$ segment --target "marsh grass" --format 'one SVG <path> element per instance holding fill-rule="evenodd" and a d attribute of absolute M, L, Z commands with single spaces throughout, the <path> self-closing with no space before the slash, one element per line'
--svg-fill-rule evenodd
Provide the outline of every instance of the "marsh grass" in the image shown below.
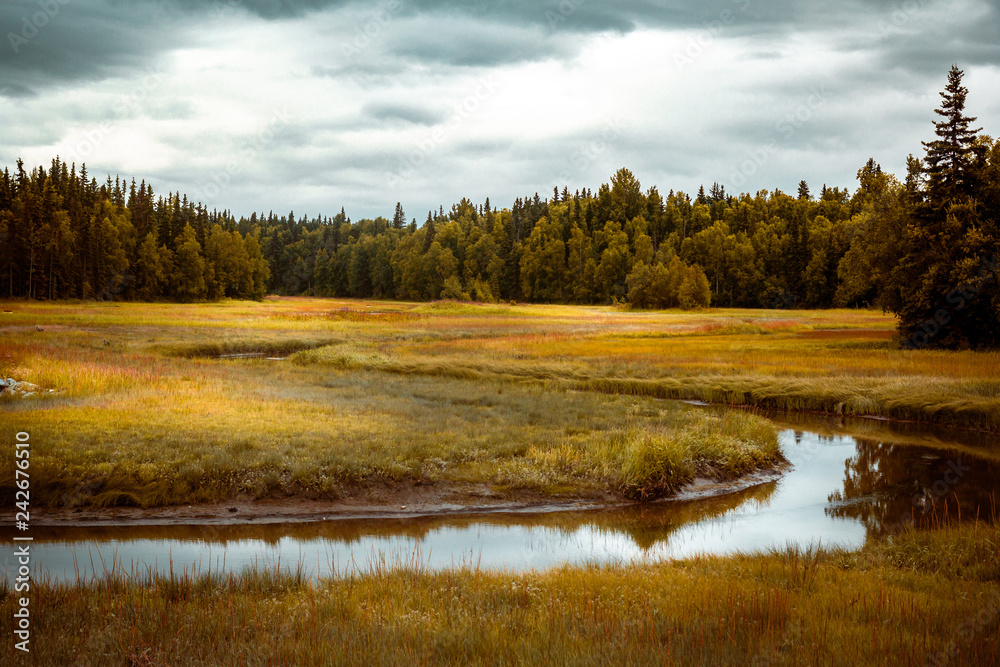
<path fill-rule="evenodd" d="M 374 564 L 372 570 L 337 579 L 313 580 L 299 572 L 284 573 L 265 567 L 233 574 L 191 573 L 167 576 L 119 570 L 98 580 L 32 585 L 32 656 L 36 664 L 245 665 L 302 664 L 508 664 L 919 665 L 934 664 L 995 665 L 1000 657 L 1000 534 L 995 526 L 976 524 L 930 532 L 909 532 L 884 541 L 871 541 L 857 553 L 822 548 L 790 549 L 726 557 L 696 557 L 673 562 L 559 568 L 543 572 L 510 573 L 475 569 L 426 570 L 416 549 L 411 562 Z M 8 587 L 0 590 L 0 616 L 5 629 L 11 627 L 14 599 Z"/>
<path fill-rule="evenodd" d="M 0 424 L 12 428 L 31 419 L 33 502 L 41 506 L 90 505 L 95 506 L 132 505 L 144 507 L 221 500 L 234 497 L 277 498 L 292 496 L 335 499 L 364 493 L 364 488 L 405 489 L 410 485 L 486 484 L 508 493 L 602 498 L 623 491 L 621 457 L 607 454 L 617 431 L 678 433 L 692 427 L 706 433 L 724 426 L 719 419 L 648 399 L 603 396 L 524 384 L 423 377 L 397 377 L 351 371 L 323 371 L 262 361 L 218 362 L 187 360 L 172 363 L 177 376 L 125 392 L 84 399 L 58 399 L 39 404 L 20 402 L 11 406 L 35 409 L 0 412 Z M 692 449 L 687 467 L 701 466 L 706 474 L 727 477 L 735 473 L 721 460 L 706 458 Z M 580 465 L 555 464 L 550 451 L 578 451 Z M 765 421 L 754 418 L 760 431 L 747 431 L 744 442 L 775 431 Z M 780 452 L 761 448 L 760 460 L 780 460 Z M 13 491 L 13 480 L 8 474 L 0 487 Z"/>
<path fill-rule="evenodd" d="M 386 372 L 404 375 L 423 375 L 482 380 L 495 379 L 548 382 L 578 390 L 666 399 L 685 399 L 740 406 L 753 406 L 774 410 L 809 411 L 858 416 L 882 416 L 887 418 L 948 425 L 1000 433 L 1000 380 L 995 378 L 970 380 L 951 378 L 846 376 L 817 372 L 810 376 L 781 376 L 758 374 L 683 371 L 674 375 L 654 375 L 650 370 L 610 364 L 596 366 L 568 358 L 563 360 L 502 358 L 495 355 L 458 354 L 395 357 L 385 351 L 352 343 L 344 343 L 298 353 L 293 356 L 293 363 Z M 637 377 L 629 375 L 635 370 L 641 374 Z"/>
<path fill-rule="evenodd" d="M 243 336 L 191 343 L 182 342 L 152 346 L 151 351 L 168 356 L 192 358 L 217 358 L 229 355 L 253 355 L 257 354 L 278 357 L 284 357 L 297 352 L 339 343 L 343 339 L 331 338 L 297 338 L 281 337 L 265 338 L 249 336 Z"/>
<path fill-rule="evenodd" d="M 412 485 L 487 485 L 510 497 L 653 498 L 669 493 L 696 474 L 725 478 L 780 463 L 771 426 L 756 418 L 695 416 L 657 399 L 678 398 L 773 409 L 884 416 L 999 432 L 1000 424 L 1000 354 L 907 352 L 887 348 L 894 322 L 869 311 L 731 311 L 640 313 L 597 307 L 401 303 L 311 299 L 269 299 L 263 303 L 173 304 L 42 304 L 11 301 L 0 329 L 0 374 L 57 391 L 40 399 L 0 399 L 0 429 L 32 431 L 33 502 L 51 506 L 71 504 L 156 506 L 231 498 L 347 498 L 375 489 L 385 498 Z M 291 355 L 287 362 L 215 359 L 222 354 Z M 0 476 L 0 493 L 7 504 L 13 479 L 9 471 Z"/>

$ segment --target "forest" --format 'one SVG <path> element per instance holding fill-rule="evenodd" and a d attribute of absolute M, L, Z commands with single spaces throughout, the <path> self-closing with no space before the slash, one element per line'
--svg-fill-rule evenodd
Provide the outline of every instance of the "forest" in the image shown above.
<path fill-rule="evenodd" d="M 225 297 L 260 298 L 267 294 L 422 300 L 524 301 L 587 304 L 627 303 L 636 308 L 698 308 L 710 306 L 770 308 L 878 307 L 898 314 L 904 346 L 993 347 L 1000 343 L 1000 295 L 996 289 L 1000 248 L 1000 142 L 980 133 L 964 113 L 966 93 L 960 69 L 952 68 L 935 124 L 936 140 L 924 143 L 925 157 L 909 156 L 903 181 L 886 172 L 871 158 L 858 172 L 857 190 L 823 185 L 817 194 L 803 180 L 794 195 L 775 190 L 733 195 L 716 183 L 693 194 L 644 186 L 624 167 L 596 190 L 554 189 L 549 197 L 525 196 L 506 208 L 466 200 L 429 212 L 423 224 L 408 218 L 399 202 L 391 218 L 351 220 L 343 209 L 334 217 L 257 214 L 237 219 L 227 211 L 212 211 L 178 193 L 156 196 L 148 183 L 107 178 L 103 184 L 58 159 L 27 173 L 21 161 L 0 175 L 0 295 L 38 299 L 206 300 Z"/>

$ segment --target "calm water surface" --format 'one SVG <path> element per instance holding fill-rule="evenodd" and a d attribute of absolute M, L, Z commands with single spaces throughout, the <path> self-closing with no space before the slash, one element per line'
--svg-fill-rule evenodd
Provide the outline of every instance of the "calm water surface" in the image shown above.
<path fill-rule="evenodd" d="M 824 546 L 860 547 L 867 539 L 912 523 L 929 530 L 943 519 L 986 520 L 996 515 L 1000 498 L 1000 447 L 990 437 L 865 420 L 838 420 L 798 416 L 774 416 L 782 427 L 781 444 L 792 466 L 780 479 L 720 497 L 593 511 L 392 519 L 343 519 L 311 523 L 210 527 L 176 526 L 33 529 L 32 559 L 35 575 L 61 579 L 100 576 L 111 568 L 178 573 L 236 571 L 251 566 L 303 571 L 309 575 L 335 575 L 401 565 L 438 569 L 452 567 L 542 569 L 565 564 L 628 562 L 680 558 L 701 553 L 726 554 L 774 548 Z M 17 564 L 9 547 L 0 560 L 10 581 Z M 888 444 L 902 438 L 914 444 Z"/>

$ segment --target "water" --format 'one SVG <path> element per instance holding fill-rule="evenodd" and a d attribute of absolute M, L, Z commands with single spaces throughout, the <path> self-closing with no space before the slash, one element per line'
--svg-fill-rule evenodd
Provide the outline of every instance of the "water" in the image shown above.
<path fill-rule="evenodd" d="M 35 576 L 74 580 L 102 575 L 114 567 L 129 571 L 183 574 L 241 570 L 251 566 L 325 576 L 402 566 L 434 569 L 457 567 L 541 569 L 567 564 L 634 562 L 686 557 L 701 553 L 726 554 L 795 546 L 804 549 L 814 546 L 857 548 L 869 538 L 906 526 L 931 527 L 945 520 L 987 519 L 995 515 L 1000 494 L 1000 455 L 991 437 L 870 421 L 775 416 L 776 421 L 788 428 L 780 433 L 782 447 L 792 466 L 780 479 L 718 497 L 586 511 L 338 520 L 307 523 L 234 526 L 161 526 L 33 528 L 32 560 Z M 6 548 L 1 561 L 10 581 L 17 566 L 12 548 Z"/>

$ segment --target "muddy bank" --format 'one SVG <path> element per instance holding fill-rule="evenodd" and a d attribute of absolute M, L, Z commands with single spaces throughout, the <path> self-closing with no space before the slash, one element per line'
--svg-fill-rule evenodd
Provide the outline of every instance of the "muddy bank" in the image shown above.
<path fill-rule="evenodd" d="M 499 491 L 487 485 L 442 486 L 399 486 L 394 488 L 370 489 L 351 497 L 334 500 L 318 500 L 295 497 L 263 500 L 239 499 L 216 503 L 143 509 L 134 507 L 56 509 L 39 508 L 32 511 L 32 526 L 40 526 L 216 525 L 291 523 L 327 521 L 342 519 L 380 519 L 448 515 L 506 513 L 540 513 L 622 507 L 636 504 L 610 493 L 585 497 L 554 497 L 526 491 Z M 650 504 L 699 499 L 730 494 L 779 479 L 784 471 L 781 467 L 755 472 L 734 480 L 720 481 L 697 477 L 673 495 Z M 13 510 L 7 510 L 0 516 L 6 525 L 13 525 Z"/>

